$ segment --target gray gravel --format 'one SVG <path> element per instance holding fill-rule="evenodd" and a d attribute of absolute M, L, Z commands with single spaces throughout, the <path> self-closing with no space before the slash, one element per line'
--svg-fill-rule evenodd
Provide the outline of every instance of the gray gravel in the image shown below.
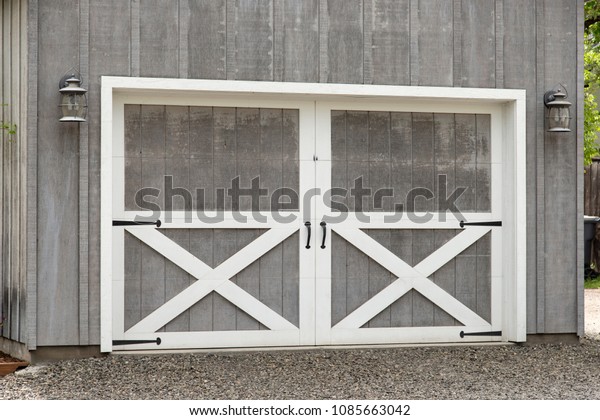
<path fill-rule="evenodd" d="M 41 367 L 31 367 L 0 380 L 0 399 L 600 399 L 600 341 L 586 339 L 579 345 L 546 345 L 530 346 L 397 348 L 358 350 L 332 350 L 140 356 L 119 356 L 63 362 Z"/>
<path fill-rule="evenodd" d="M 382 348 L 374 349 L 207 353 L 144 356 L 136 355 L 114 355 L 102 358 L 68 361 L 42 366 L 33 366 L 0 379 L 0 399 L 596 399 L 600 399 L 600 323 L 592 323 L 594 317 L 588 316 L 586 328 L 587 337 L 578 345 L 494 346 L 460 347 Z"/>

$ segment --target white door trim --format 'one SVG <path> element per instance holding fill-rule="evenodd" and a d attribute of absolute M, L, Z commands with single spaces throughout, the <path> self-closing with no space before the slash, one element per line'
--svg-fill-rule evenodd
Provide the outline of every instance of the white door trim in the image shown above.
<path fill-rule="evenodd" d="M 502 156 L 503 191 L 492 198 L 492 204 L 501 197 L 502 218 L 508 228 L 504 229 L 502 241 L 492 239 L 503 247 L 504 285 L 493 284 L 492 288 L 502 291 L 504 337 L 511 341 L 526 341 L 526 194 L 526 167 L 525 90 L 331 84 L 140 78 L 103 76 L 101 85 L 101 352 L 112 351 L 113 328 L 113 288 L 119 288 L 122 280 L 112 278 L 113 258 L 121 258 L 113 254 L 112 217 L 124 216 L 122 203 L 113 202 L 113 197 L 123 196 L 113 193 L 113 173 L 113 158 L 125 156 L 123 151 L 124 103 L 137 103 L 171 105 L 227 105 L 256 107 L 258 99 L 261 107 L 313 109 L 313 112 L 301 112 L 300 131 L 315 133 L 316 128 L 322 121 L 314 110 L 316 101 L 344 101 L 344 109 L 362 109 L 367 102 L 384 110 L 439 112 L 484 112 L 482 108 L 491 107 L 501 123 L 494 125 L 492 136 L 500 136 L 503 140 L 501 144 L 492 146 L 502 148 L 494 156 Z M 308 304 L 307 313 L 312 309 L 312 319 L 300 320 L 314 323 L 315 289 L 306 279 L 315 276 L 315 266 L 301 266 L 300 281 L 309 286 L 301 290 L 301 305 Z M 252 336 L 254 332 L 241 332 L 222 333 L 224 342 L 245 335 Z M 316 172 L 307 179 L 301 179 L 301 192 L 315 184 Z M 407 339 L 429 336 L 426 328 L 419 332 L 405 331 Z M 300 150 L 301 166 L 314 158 L 308 150 Z M 377 328 L 362 332 L 358 341 L 368 342 L 369 335 L 377 333 Z M 448 331 L 448 338 L 455 333 L 455 327 L 431 327 L 438 331 Z M 313 138 L 318 157 L 328 152 Z M 203 333 L 181 333 L 179 340 L 183 346 L 191 340 L 181 334 L 199 335 Z M 344 342 L 346 335 L 340 328 L 337 342 Z M 439 333 L 431 341 L 444 341 L 444 333 Z M 307 345 L 311 338 L 310 334 L 300 341 Z M 297 333 L 291 332 L 290 340 L 296 339 Z M 397 338 L 390 335 L 391 343 Z M 319 125 L 319 129 L 331 129 Z"/>

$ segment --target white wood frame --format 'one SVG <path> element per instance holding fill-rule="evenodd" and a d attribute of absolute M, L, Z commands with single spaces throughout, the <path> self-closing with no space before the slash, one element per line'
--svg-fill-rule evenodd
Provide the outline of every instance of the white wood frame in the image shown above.
<path fill-rule="evenodd" d="M 125 212 L 123 205 L 112 197 L 124 197 L 113 182 L 114 171 L 120 174 L 123 148 L 113 147 L 123 140 L 124 103 L 290 108 L 301 109 L 300 131 L 311 133 L 319 163 L 313 171 L 307 169 L 300 181 L 300 191 L 307 191 L 319 182 L 319 187 L 326 191 L 329 180 L 328 144 L 316 140 L 316 132 L 325 137 L 330 128 L 328 107 L 343 103 L 338 109 L 354 109 L 417 112 L 452 112 L 490 113 L 492 117 L 492 139 L 492 160 L 492 178 L 503 180 L 502 189 L 493 188 L 492 214 L 464 214 L 470 220 L 487 220 L 491 217 L 503 217 L 502 236 L 493 234 L 491 246 L 502 249 L 502 274 L 493 268 L 492 293 L 501 296 L 501 303 L 492 306 L 492 319 L 499 319 L 499 325 L 491 325 L 492 329 L 503 329 L 501 340 L 523 342 L 526 338 L 525 281 L 526 277 L 525 124 L 525 90 L 296 83 L 143 78 L 103 76 L 101 93 L 101 351 L 113 351 L 112 340 L 119 337 L 112 325 L 123 321 L 114 316 L 113 307 L 123 303 L 118 296 L 123 280 L 115 277 L 111 267 L 119 263 L 123 253 L 115 252 L 121 244 L 113 238 L 112 219 L 129 219 L 138 213 Z M 315 344 L 315 334 L 323 336 L 316 326 L 315 309 L 332 297 L 326 293 L 316 293 L 315 282 L 317 276 L 314 259 L 301 266 L 301 307 L 306 308 L 299 330 L 170 333 L 172 348 L 191 348 L 202 342 L 202 347 L 308 345 Z M 336 344 L 358 344 L 380 342 L 383 331 L 389 337 L 386 342 L 456 342 L 456 327 L 397 328 L 390 334 L 390 329 L 368 328 L 357 337 L 355 328 L 345 328 L 343 323 L 337 329 Z M 384 228 L 383 213 L 376 213 L 368 225 L 350 217 L 336 232 L 354 240 L 360 227 Z M 242 224 L 227 215 L 221 223 L 210 227 L 232 227 L 286 229 L 271 220 L 265 224 L 250 223 Z M 457 228 L 450 214 L 446 222 L 431 222 L 424 227 L 404 219 L 395 226 L 410 228 Z M 458 305 L 457 309 L 471 325 L 459 328 L 467 332 L 480 330 L 481 322 Z M 417 278 L 427 275 L 426 267 L 405 267 L 395 261 L 395 271 L 410 272 Z M 326 210 L 315 200 L 311 217 L 314 232 Z M 307 148 L 300 151 L 301 167 L 313 164 L 313 153 Z M 162 227 L 182 227 L 182 213 L 172 212 L 172 222 Z M 285 327 L 267 311 L 261 315 L 275 328 Z M 154 335 L 133 330 L 127 339 L 146 339 Z M 322 261 L 322 257 L 317 261 L 320 272 L 330 273 L 330 261 Z M 397 282 L 396 289 L 407 288 L 411 282 Z M 305 229 L 300 229 L 300 243 L 305 241 Z M 358 321 L 351 318 L 346 325 L 354 327 Z M 217 339 L 212 342 L 204 341 L 208 334 Z M 302 325 L 312 325 L 303 336 Z M 216 287 L 227 287 L 225 282 Z M 127 228 L 131 233 L 137 229 Z"/>

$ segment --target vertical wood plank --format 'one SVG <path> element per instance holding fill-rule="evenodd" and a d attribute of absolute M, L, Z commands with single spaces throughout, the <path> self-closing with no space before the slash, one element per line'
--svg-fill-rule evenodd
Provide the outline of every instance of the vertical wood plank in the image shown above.
<path fill-rule="evenodd" d="M 147 77 L 178 77 L 179 71 L 179 31 L 178 27 L 179 17 L 178 2 L 163 0 L 140 0 L 140 75 Z"/>
<path fill-rule="evenodd" d="M 125 210 L 137 210 L 138 207 L 135 201 L 136 192 L 142 187 L 142 180 L 141 165 L 142 161 L 141 128 L 141 105 L 126 105 L 124 111 L 124 117 L 125 125 L 124 129 L 125 149 L 125 171 L 124 200 Z"/>
<path fill-rule="evenodd" d="M 182 20 L 188 21 L 189 30 L 187 38 L 188 73 L 190 78 L 209 79 L 226 79 L 226 0 L 188 0 L 187 7 L 189 14 L 189 18 L 182 15 Z"/>
<path fill-rule="evenodd" d="M 232 204 L 231 199 L 226 194 L 227 189 L 231 187 L 232 180 L 237 176 L 236 167 L 231 163 L 236 161 L 236 110 L 233 108 L 215 108 L 213 111 L 213 122 L 214 126 L 213 130 L 214 142 L 213 148 L 214 158 L 214 180 L 215 200 L 218 194 L 218 188 L 224 191 L 220 193 L 225 196 L 224 203 L 217 200 L 215 204 L 217 210 L 232 210 Z"/>
<path fill-rule="evenodd" d="M 544 172 L 544 178 L 545 244 L 545 315 L 544 324 L 546 333 L 564 333 L 577 331 L 578 312 L 577 297 L 578 280 L 576 276 L 579 267 L 577 257 L 577 227 L 581 220 L 581 214 L 577 214 L 577 202 L 579 198 L 577 192 L 577 132 L 574 130 L 564 136 L 558 136 L 554 133 L 545 132 L 544 147 L 544 166 L 550 169 Z M 544 43 L 547 52 L 544 63 L 544 89 L 548 89 L 560 81 L 575 98 L 577 94 L 577 78 L 575 70 L 577 61 L 577 8 L 581 6 L 576 2 L 564 0 L 544 3 L 545 28 L 554 27 L 559 35 L 552 37 L 544 36 Z M 573 105 L 572 110 L 577 116 L 577 106 Z M 573 130 L 575 125 L 571 123 Z"/>
<path fill-rule="evenodd" d="M 327 50 L 328 58 L 328 82 L 337 83 L 363 83 L 363 51 L 364 47 L 363 40 L 363 0 L 328 0 L 327 5 L 328 23 L 329 21 Z"/>
<path fill-rule="evenodd" d="M 368 119 L 369 174 L 370 186 L 372 190 L 372 195 L 369 199 L 369 211 L 393 211 L 392 199 L 385 197 L 380 204 L 374 202 L 374 198 L 376 191 L 391 188 L 391 167 L 390 144 L 390 113 L 386 112 L 369 112 Z"/>
<path fill-rule="evenodd" d="M 284 1 L 282 15 L 282 51 L 283 81 L 296 82 L 319 82 L 319 46 L 320 42 L 319 25 L 319 0 L 307 0 L 305 1 Z"/>
<path fill-rule="evenodd" d="M 164 209 L 164 201 L 165 195 L 164 190 L 165 158 L 165 107 L 154 105 L 142 105 L 141 112 L 142 158 L 142 188 L 154 188 L 159 191 L 159 195 L 146 197 L 147 202 L 159 206 L 160 209 Z"/>
<path fill-rule="evenodd" d="M 142 244 L 140 240 L 136 238 L 128 232 L 124 232 L 124 259 L 125 263 L 124 272 L 124 327 L 126 331 L 142 319 L 142 308 L 141 304 L 142 292 Z"/>
<path fill-rule="evenodd" d="M 346 144 L 347 166 L 347 178 L 346 185 L 351 193 L 360 178 L 362 178 L 362 183 L 363 189 L 370 185 L 368 155 L 369 157 L 368 126 L 368 113 L 361 111 L 348 111 L 346 118 Z M 349 199 L 349 207 L 350 211 L 368 211 L 368 197 L 362 197 L 354 196 Z"/>
<path fill-rule="evenodd" d="M 469 114 L 455 114 L 456 125 L 455 129 L 456 143 L 456 187 L 466 188 L 464 192 L 456 202 L 457 206 L 460 211 L 474 211 L 476 208 L 476 161 L 477 157 L 476 138 L 477 133 L 476 128 L 476 116 Z"/>
<path fill-rule="evenodd" d="M 419 84 L 419 32 L 420 28 L 419 23 L 419 0 L 410 0 L 410 84 L 417 87 Z"/>
<path fill-rule="evenodd" d="M 282 155 L 283 167 L 282 182 L 284 187 L 293 189 L 295 191 L 299 192 L 299 114 L 298 110 L 290 109 L 284 109 L 282 112 Z"/>
<path fill-rule="evenodd" d="M 240 177 L 240 188 L 250 188 L 252 179 L 261 176 L 261 121 L 260 110 L 257 108 L 238 108 L 236 122 L 236 160 L 237 170 L 236 175 Z M 243 211 L 248 211 L 253 209 L 252 197 L 247 195 L 239 197 L 239 203 L 233 202 L 232 205 L 234 209 L 238 208 Z M 237 200 L 234 196 L 231 200 Z M 265 174 L 266 179 L 270 176 Z"/>
<path fill-rule="evenodd" d="M 418 34 L 419 52 L 418 56 L 419 64 L 419 85 L 426 86 L 453 86 L 453 48 L 454 44 L 453 25 L 453 3 L 445 0 L 429 0 L 419 2 L 418 17 L 419 30 Z"/>
<path fill-rule="evenodd" d="M 241 272 L 236 275 L 234 281 L 237 285 L 257 299 L 261 297 L 263 282 L 262 263 L 262 259 L 253 263 L 247 267 Z M 258 330 L 260 327 L 259 322 L 252 318 L 240 309 L 236 307 L 236 330 Z M 241 249 L 259 236 L 260 236 L 260 230 L 244 229 L 242 230 L 237 230 L 237 250 Z"/>
<path fill-rule="evenodd" d="M 462 0 L 453 0 L 453 29 L 454 33 L 453 46 L 453 86 L 458 87 L 462 87 L 462 73 L 461 75 L 462 67 L 462 32 L 463 34 L 462 25 Z"/>
<path fill-rule="evenodd" d="M 169 260 L 165 258 L 165 302 L 169 300 L 188 287 L 191 283 L 189 274 L 173 263 Z M 166 229 L 161 232 L 167 237 L 172 240 L 188 251 L 190 248 L 190 229 Z M 165 331 L 181 332 L 190 330 L 190 311 L 186 310 L 167 324 L 165 327 Z"/>
<path fill-rule="evenodd" d="M 328 0 L 319 0 L 319 14 L 318 18 L 319 22 L 319 82 L 324 83 L 329 81 L 329 58 L 328 54 L 329 34 L 329 25 Z"/>
<path fill-rule="evenodd" d="M 190 229 L 190 252 L 196 257 L 206 264 L 213 268 L 215 267 L 214 258 L 214 229 Z M 190 331 L 213 331 L 213 299 L 215 293 L 211 293 L 192 306 L 190 309 Z"/>
<path fill-rule="evenodd" d="M 496 79 L 495 87 L 499 89 L 504 88 L 504 41 L 505 37 L 504 26 L 504 4 L 503 0 L 495 0 L 495 61 L 496 65 L 495 72 L 495 81 Z"/>
<path fill-rule="evenodd" d="M 20 125 L 27 134 L 26 148 L 27 152 L 26 177 L 26 189 L 28 197 L 37 197 L 37 157 L 38 147 L 37 143 L 38 127 L 38 120 L 33 117 L 38 115 L 38 67 L 38 0 L 31 0 L 26 4 L 27 10 L 26 16 L 27 28 L 27 73 L 28 86 L 27 95 L 27 124 Z M 27 208 L 26 221 L 26 257 L 27 267 L 26 271 L 27 289 L 27 346 L 31 351 L 37 347 L 37 275 L 38 269 L 37 254 L 38 233 L 37 204 L 28 199 L 26 204 Z"/>
<path fill-rule="evenodd" d="M 370 71 L 372 83 L 379 84 L 410 85 L 410 0 L 391 1 L 383 0 L 372 0 L 373 3 L 370 14 L 365 13 L 365 24 L 369 22 L 372 29 L 372 42 L 365 46 L 365 55 L 370 49 L 371 55 Z M 369 67 L 365 62 L 365 73 Z"/>
<path fill-rule="evenodd" d="M 476 313 L 489 322 L 491 321 L 491 237 L 491 233 L 488 233 L 476 243 L 477 263 L 477 283 L 476 287 L 477 293 L 476 302 Z"/>
<path fill-rule="evenodd" d="M 78 127 L 58 122 L 60 110 L 56 106 L 56 77 L 65 73 L 69 67 L 78 63 L 79 53 L 79 9 L 73 0 L 61 0 L 54 2 L 39 2 L 39 34 L 53 33 L 52 37 L 44 36 L 39 37 L 38 88 L 38 126 L 39 134 L 35 140 L 38 144 L 37 175 L 38 194 L 37 245 L 38 278 L 45 280 L 38 284 L 37 305 L 37 345 L 79 345 L 79 327 L 78 320 L 79 304 L 78 281 L 79 274 L 78 251 L 78 215 L 79 170 L 78 147 Z"/>
<path fill-rule="evenodd" d="M 275 191 L 283 187 L 283 173 L 285 164 L 283 160 L 283 130 L 282 110 L 278 109 L 260 109 L 260 135 L 256 137 L 259 139 L 260 169 L 260 187 L 267 189 L 268 196 L 260 196 L 260 210 L 274 211 L 279 210 L 279 206 L 271 209 L 271 197 Z"/>
<path fill-rule="evenodd" d="M 535 174 L 536 184 L 535 194 L 536 198 L 536 214 L 535 219 L 537 240 L 536 245 L 537 257 L 536 266 L 537 270 L 536 285 L 536 318 L 537 322 L 536 333 L 546 333 L 545 318 L 545 280 L 546 268 L 545 263 L 546 221 L 544 204 L 545 200 L 545 163 L 544 159 L 545 153 L 545 105 L 536 100 L 536 170 Z M 535 12 L 536 32 L 536 60 L 535 64 L 536 74 L 536 99 L 545 92 L 545 58 L 546 44 L 540 41 L 545 37 L 546 24 L 544 11 L 545 2 L 536 0 Z"/>
<path fill-rule="evenodd" d="M 434 129 L 433 114 L 425 113 L 412 113 L 412 170 L 413 188 L 425 189 L 431 192 L 435 192 L 434 183 L 434 165 L 435 161 L 434 152 Z M 410 202 L 406 202 L 409 209 L 413 208 L 417 212 L 434 210 L 435 200 L 426 197 L 424 191 L 422 191 L 410 196 Z"/>
<path fill-rule="evenodd" d="M 368 284 L 369 298 L 374 296 L 390 284 L 392 279 L 391 273 L 373 260 L 369 258 L 368 267 Z M 386 308 L 370 320 L 368 324 L 369 327 L 390 327 L 391 323 L 391 316 L 390 307 Z M 379 243 L 388 249 L 390 248 L 390 243 L 391 239 L 390 230 L 370 230 L 369 235 Z"/>
<path fill-rule="evenodd" d="M 138 77 L 140 76 L 141 35 L 140 28 L 140 0 L 132 0 L 130 3 L 130 16 L 131 38 L 131 51 L 130 72 L 131 76 Z"/>
<path fill-rule="evenodd" d="M 89 125 L 85 124 L 79 128 L 79 243 L 79 327 L 79 338 L 81 346 L 90 344 L 89 329 L 89 263 L 89 166 Z M 79 38 L 80 42 L 79 53 L 79 70 L 84 81 L 89 78 L 90 8 L 90 0 L 80 0 L 79 5 Z"/>
<path fill-rule="evenodd" d="M 496 70 L 495 55 L 496 51 L 495 44 L 495 0 L 462 0 L 461 17 L 462 21 L 461 72 L 461 86 L 482 88 L 487 87 L 495 87 L 495 76 Z"/>
<path fill-rule="evenodd" d="M 390 142 L 391 168 L 391 185 L 394 191 L 394 206 L 401 205 L 406 211 L 407 199 L 413 184 L 413 173 L 412 169 L 413 165 L 412 146 L 412 113 L 391 113 Z"/>
<path fill-rule="evenodd" d="M 293 324 L 298 327 L 300 311 L 299 302 L 299 233 L 296 232 L 284 241 L 282 245 L 282 265 L 283 269 L 282 294 L 282 313 L 283 317 Z"/>
<path fill-rule="evenodd" d="M 193 210 L 212 210 L 216 209 L 215 202 L 214 180 L 213 131 L 213 109 L 210 107 L 190 107 L 190 134 L 189 138 L 190 158 L 190 187 L 193 193 Z"/>
<path fill-rule="evenodd" d="M 119 0 L 100 1 L 91 1 L 89 7 L 89 75 L 87 79 L 88 97 L 88 121 L 100 121 L 100 75 L 129 76 L 135 68 L 139 77 L 139 2 L 126 2 Z M 99 344 L 100 340 L 100 207 L 94 197 L 100 197 L 100 125 L 93 123 L 88 124 L 89 135 L 88 192 L 90 199 L 89 210 L 89 242 L 88 246 L 89 286 L 89 334 L 90 344 Z M 141 161 L 136 165 L 141 172 Z M 137 33 L 133 26 L 135 22 L 137 26 Z M 132 38 L 137 36 L 137 42 Z M 134 17 L 135 9 L 138 14 Z M 134 64 L 134 55 L 137 60 Z"/>
<path fill-rule="evenodd" d="M 235 20 L 234 24 L 235 30 L 235 80 L 273 80 L 273 6 L 271 0 L 236 0 L 235 5 Z M 228 62 L 228 66 L 233 64 Z"/>
<path fill-rule="evenodd" d="M 284 62 L 284 12 L 283 10 L 285 2 L 284 0 L 272 0 L 273 14 L 273 81 L 283 81 Z"/>
<path fill-rule="evenodd" d="M 537 217 L 543 222 L 543 215 L 538 215 L 536 190 L 537 186 L 537 164 L 533 164 L 536 160 L 538 136 L 537 106 L 539 101 L 536 88 L 536 76 L 539 72 L 543 72 L 543 68 L 536 68 L 536 2 L 529 3 L 518 0 L 503 0 L 504 33 L 503 54 L 504 87 L 526 89 L 526 118 L 527 122 L 526 133 L 527 141 L 526 152 L 528 164 L 526 168 L 526 201 L 527 239 L 526 245 L 528 250 L 526 259 L 527 271 L 527 333 L 535 333 L 537 329 L 537 256 L 540 251 L 537 247 L 537 229 L 539 224 Z"/>
<path fill-rule="evenodd" d="M 213 299 L 213 331 L 232 331 L 236 330 L 237 308 L 231 303 L 215 292 Z M 214 234 L 213 251 L 215 267 L 220 264 L 237 251 L 237 232 L 233 229 L 215 229 Z"/>
<path fill-rule="evenodd" d="M 413 324 L 413 299 L 415 292 L 411 290 L 393 303 L 390 307 L 390 327 L 411 327 Z M 390 249 L 401 259 L 409 265 L 413 266 L 413 230 L 391 230 L 390 245 Z"/>
<path fill-rule="evenodd" d="M 332 188 L 341 188 L 347 191 L 346 196 L 342 197 L 338 196 L 331 198 L 342 204 L 347 210 L 349 195 L 347 177 L 346 133 L 346 111 L 334 111 L 331 111 L 331 146 L 332 160 L 331 183 Z M 345 244 L 346 241 L 341 242 Z"/>
<path fill-rule="evenodd" d="M 435 188 L 435 202 L 434 209 L 441 211 L 438 206 L 438 199 L 444 200 L 455 190 L 456 150 L 455 127 L 455 119 L 454 114 L 444 114 L 436 113 L 434 116 L 434 142 L 435 164 L 434 186 Z M 445 185 L 446 191 L 444 197 L 443 190 L 442 179 L 445 179 Z"/>
<path fill-rule="evenodd" d="M 188 45 L 190 29 L 190 20 L 189 0 L 178 0 L 178 32 L 179 37 L 178 42 L 178 71 L 179 69 L 178 78 L 188 78 L 189 74 L 189 45 Z"/>
<path fill-rule="evenodd" d="M 331 297 L 332 301 L 331 314 L 331 318 L 332 326 L 336 324 L 340 321 L 348 314 L 347 307 L 347 277 L 348 279 L 347 267 L 348 263 L 347 258 L 347 242 L 336 233 L 332 232 L 331 244 L 332 250 L 332 255 L 331 266 L 332 270 L 331 277 Z"/>
<path fill-rule="evenodd" d="M 369 299 L 369 258 L 361 251 L 351 244 L 347 243 L 347 281 L 346 306 L 347 314 L 351 313 Z"/>
<path fill-rule="evenodd" d="M 453 296 L 455 296 L 456 278 L 456 264 L 455 260 L 451 260 L 434 273 L 433 278 L 434 283 Z M 449 326 L 454 325 L 454 318 L 440 308 L 436 306 L 433 313 L 434 320 L 433 325 L 438 326 Z M 434 232 L 434 248 L 438 249 L 455 236 L 455 231 L 441 229 Z"/>
<path fill-rule="evenodd" d="M 476 173 L 476 210 L 482 212 L 491 211 L 491 202 L 492 188 L 496 188 L 491 182 L 491 123 L 490 114 L 476 115 L 476 128 L 477 132 L 476 145 L 477 162 Z"/>
<path fill-rule="evenodd" d="M 418 292 L 414 291 L 412 296 L 413 322 L 412 326 L 416 327 L 423 326 L 434 326 L 434 306 L 432 302 Z M 434 231 L 422 229 L 413 233 L 412 251 L 413 253 L 413 265 L 417 264 L 432 253 L 434 250 Z"/>

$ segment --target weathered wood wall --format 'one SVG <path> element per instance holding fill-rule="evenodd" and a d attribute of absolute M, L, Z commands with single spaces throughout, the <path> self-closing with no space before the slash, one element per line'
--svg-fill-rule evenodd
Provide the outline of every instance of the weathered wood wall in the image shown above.
<path fill-rule="evenodd" d="M 0 120 L 11 125 L 17 125 L 17 134 L 11 135 L 4 129 L 0 134 L 0 267 L 0 337 L 26 343 L 27 338 L 26 323 L 26 243 L 25 229 L 26 225 L 26 147 L 27 143 L 26 130 L 26 96 L 27 92 L 26 79 L 27 38 L 26 33 L 27 6 L 26 1 L 14 0 L 3 0 L 0 6 L 0 28 L 2 53 L 0 60 L 0 76 L 1 102 Z"/>
<path fill-rule="evenodd" d="M 31 283 L 36 282 L 37 312 L 30 312 L 30 346 L 99 344 L 99 303 L 100 75 L 319 82 L 503 88 L 527 89 L 527 129 L 528 333 L 582 333 L 582 283 L 580 242 L 583 187 L 580 138 L 582 127 L 582 50 L 577 41 L 583 29 L 583 0 L 177 0 L 58 0 L 51 2 L 29 0 L 29 13 L 38 30 L 29 36 L 30 61 L 39 71 L 28 82 L 36 91 L 37 101 L 29 106 L 30 149 L 37 166 L 29 169 L 35 176 L 28 191 L 37 193 L 38 207 L 29 215 L 30 241 L 37 239 L 37 248 L 29 251 Z M 58 124 L 58 80 L 72 66 L 79 67 L 89 91 L 89 123 L 78 126 Z M 543 92 L 560 82 L 570 91 L 575 116 L 570 134 L 550 135 L 544 131 Z"/>

